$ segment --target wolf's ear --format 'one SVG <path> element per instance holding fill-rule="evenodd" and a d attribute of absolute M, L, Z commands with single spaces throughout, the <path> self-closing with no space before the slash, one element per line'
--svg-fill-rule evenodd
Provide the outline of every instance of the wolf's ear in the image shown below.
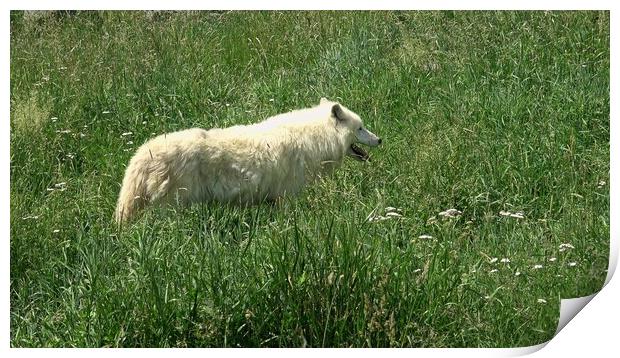
<path fill-rule="evenodd" d="M 344 121 L 345 119 L 344 113 L 342 107 L 341 108 L 340 104 L 337 103 L 332 106 L 332 110 L 331 111 L 333 116 L 340 121 Z"/>

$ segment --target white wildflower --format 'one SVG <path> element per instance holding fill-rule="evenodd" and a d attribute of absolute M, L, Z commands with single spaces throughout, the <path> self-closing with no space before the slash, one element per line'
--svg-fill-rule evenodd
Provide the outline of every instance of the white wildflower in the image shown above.
<path fill-rule="evenodd" d="M 539 264 L 537 264 L 532 267 L 535 269 L 542 269 L 543 267 L 543 265 Z"/>
<path fill-rule="evenodd" d="M 59 229 L 55 229 L 54 231 L 53 229 L 53 233 L 58 233 L 61 231 Z"/>
<path fill-rule="evenodd" d="M 515 274 L 515 276 L 520 276 L 521 274 L 521 272 L 520 271 L 516 271 Z"/>
<path fill-rule="evenodd" d="M 417 273 L 423 270 L 419 268 L 417 270 L 416 268 L 413 272 L 413 273 Z"/>
<path fill-rule="evenodd" d="M 402 217 L 402 214 L 394 211 L 399 211 L 401 210 L 391 207 L 387 207 L 385 216 L 376 213 L 376 209 L 374 210 L 367 216 L 366 221 L 370 222 L 381 221 L 394 218 L 398 218 Z"/>
<path fill-rule="evenodd" d="M 503 258 L 499 261 L 502 263 L 510 263 L 510 260 L 507 258 Z"/>
<path fill-rule="evenodd" d="M 489 263 L 493 264 L 491 263 L 494 263 L 498 261 L 498 258 L 496 257 L 492 258 L 491 258 L 489 262 Z"/>
<path fill-rule="evenodd" d="M 573 267 L 577 265 L 577 263 L 575 262 L 569 262 L 568 265 L 569 267 Z"/>
<path fill-rule="evenodd" d="M 500 271 L 497 269 L 493 269 L 488 272 L 490 273 L 494 273 Z"/>
<path fill-rule="evenodd" d="M 327 280 L 328 285 L 332 285 L 335 277 L 335 273 L 333 271 L 328 275 Z"/>
<path fill-rule="evenodd" d="M 103 113 L 101 114 L 110 114 L 111 112 L 107 110 L 105 110 L 101 112 Z"/>
<path fill-rule="evenodd" d="M 72 132 L 70 129 L 65 129 L 67 130 L 56 130 L 56 133 L 63 134 L 68 134 Z"/>
<path fill-rule="evenodd" d="M 552 257 L 547 260 L 550 262 L 554 262 L 558 259 L 556 257 Z"/>
<path fill-rule="evenodd" d="M 524 217 L 524 213 L 522 212 L 517 212 L 513 213 L 509 211 L 505 211 L 503 210 L 499 212 L 500 217 L 501 216 L 507 216 L 519 219 L 523 219 Z"/>
<path fill-rule="evenodd" d="M 456 217 L 462 214 L 463 213 L 459 210 L 452 208 L 445 211 L 440 212 L 438 215 L 449 218 Z"/>
<path fill-rule="evenodd" d="M 124 137 L 127 136 L 131 135 L 134 133 L 130 132 L 125 132 L 120 135 Z"/>
<path fill-rule="evenodd" d="M 433 237 L 433 236 L 425 234 L 418 236 L 419 239 L 432 239 Z"/>
<path fill-rule="evenodd" d="M 370 217 L 366 220 L 369 222 L 374 222 L 387 220 L 388 218 L 385 217 L 380 215 L 377 215 L 375 216 Z"/>
<path fill-rule="evenodd" d="M 540 298 L 538 300 L 537 298 L 537 303 L 539 303 L 544 304 L 548 302 L 544 299 Z"/>

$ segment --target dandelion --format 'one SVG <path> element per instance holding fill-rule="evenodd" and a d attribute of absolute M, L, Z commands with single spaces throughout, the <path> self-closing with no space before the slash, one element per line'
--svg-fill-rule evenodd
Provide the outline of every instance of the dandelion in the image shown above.
<path fill-rule="evenodd" d="M 568 265 L 569 267 L 573 267 L 577 265 L 577 263 L 575 262 L 569 262 Z"/>
<path fill-rule="evenodd" d="M 503 258 L 499 261 L 502 263 L 510 263 L 510 260 L 507 258 Z"/>
<path fill-rule="evenodd" d="M 543 267 L 543 265 L 539 264 L 537 264 L 532 267 L 535 269 L 542 269 Z"/>
<path fill-rule="evenodd" d="M 452 208 L 447 210 L 446 210 L 439 213 L 438 215 L 449 218 L 460 216 L 462 213 L 462 211 Z"/>
<path fill-rule="evenodd" d="M 537 303 L 539 303 L 544 304 L 548 302 L 544 299 L 540 298 L 538 300 L 537 298 Z"/>
<path fill-rule="evenodd" d="M 432 239 L 433 237 L 434 236 L 424 234 L 417 237 L 420 239 Z"/>

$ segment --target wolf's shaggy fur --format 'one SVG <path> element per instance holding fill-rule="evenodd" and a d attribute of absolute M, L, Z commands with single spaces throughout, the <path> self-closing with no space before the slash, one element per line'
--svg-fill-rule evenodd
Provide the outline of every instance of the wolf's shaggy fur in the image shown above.
<path fill-rule="evenodd" d="M 298 193 L 304 185 L 319 176 L 330 172 L 341 164 L 345 154 L 356 156 L 360 159 L 366 159 L 365 152 L 352 144 L 359 142 L 376 147 L 381 140 L 363 127 L 359 116 L 337 103 L 322 99 L 320 105 L 310 108 L 292 111 L 269 118 L 260 123 L 207 130 L 196 128 L 161 135 L 150 140 L 139 148 L 127 167 L 116 209 L 115 218 L 119 223 L 130 219 L 147 203 L 176 201 L 183 204 L 201 201 L 215 201 L 248 204 L 263 200 L 274 200 L 285 195 Z"/>

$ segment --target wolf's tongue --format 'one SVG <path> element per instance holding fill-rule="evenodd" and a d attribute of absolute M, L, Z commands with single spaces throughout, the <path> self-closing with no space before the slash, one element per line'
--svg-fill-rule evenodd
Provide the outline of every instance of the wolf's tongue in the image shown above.
<path fill-rule="evenodd" d="M 365 161 L 369 159 L 369 156 L 367 152 L 363 149 L 355 144 L 351 144 L 351 148 L 353 151 L 360 159 Z"/>

